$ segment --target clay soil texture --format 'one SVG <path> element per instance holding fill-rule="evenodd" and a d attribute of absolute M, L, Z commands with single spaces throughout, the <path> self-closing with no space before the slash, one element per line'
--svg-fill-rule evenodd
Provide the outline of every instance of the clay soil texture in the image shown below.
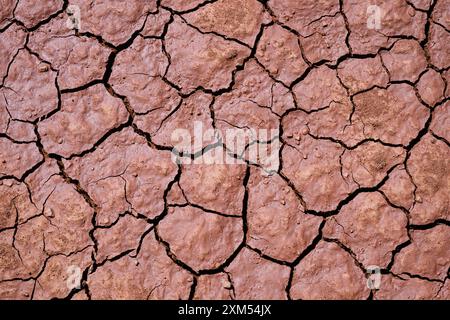
<path fill-rule="evenodd" d="M 45 0 L 0 0 L 0 299 L 450 299 L 450 3 L 446 0 L 265 0 L 133 0 L 123 1 Z M 277 167 L 268 173 L 262 161 L 253 161 L 239 153 L 233 153 L 222 138 L 205 139 L 175 160 L 174 129 L 194 134 L 194 123 L 213 132 L 250 129 L 260 132 L 275 129 L 278 134 L 246 143 L 244 152 L 252 145 L 279 146 L 276 152 Z M 222 150 L 237 163 L 196 163 L 202 152 Z"/>

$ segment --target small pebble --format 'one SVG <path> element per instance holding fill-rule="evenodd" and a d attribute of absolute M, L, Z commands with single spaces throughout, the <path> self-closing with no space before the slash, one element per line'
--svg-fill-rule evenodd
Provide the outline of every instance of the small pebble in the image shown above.
<path fill-rule="evenodd" d="M 52 208 L 49 208 L 47 211 L 47 217 L 52 218 L 55 216 L 54 212 Z"/>
<path fill-rule="evenodd" d="M 4 180 L 4 185 L 8 187 L 11 187 L 13 185 L 13 181 L 15 180 L 9 179 L 8 180 Z"/>
<path fill-rule="evenodd" d="M 278 75 L 279 70 L 277 69 L 279 68 L 273 68 L 269 69 L 269 70 L 272 75 Z"/>
<path fill-rule="evenodd" d="M 283 44 L 281 41 L 275 41 L 274 44 L 275 47 L 280 48 L 284 45 Z"/>
<path fill-rule="evenodd" d="M 309 129 L 306 125 L 305 127 L 303 127 L 301 132 L 303 135 L 307 135 L 309 133 Z"/>
<path fill-rule="evenodd" d="M 42 65 L 39 65 L 39 72 L 47 72 L 49 69 L 48 65 L 44 64 L 40 64 Z"/>
<path fill-rule="evenodd" d="M 232 59 L 236 58 L 238 54 L 237 51 L 234 50 L 230 52 L 227 54 L 227 59 L 231 60 Z"/>

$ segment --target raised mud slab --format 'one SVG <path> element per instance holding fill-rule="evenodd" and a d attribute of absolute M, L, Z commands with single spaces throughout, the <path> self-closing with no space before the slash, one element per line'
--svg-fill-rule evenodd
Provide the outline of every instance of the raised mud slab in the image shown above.
<path fill-rule="evenodd" d="M 151 0 L 147 1 L 1 0 L 0 5 L 0 299 L 450 299 L 450 3 L 446 0 Z M 255 147 L 273 148 L 271 157 L 250 154 Z M 226 139 L 230 131 L 236 140 Z"/>

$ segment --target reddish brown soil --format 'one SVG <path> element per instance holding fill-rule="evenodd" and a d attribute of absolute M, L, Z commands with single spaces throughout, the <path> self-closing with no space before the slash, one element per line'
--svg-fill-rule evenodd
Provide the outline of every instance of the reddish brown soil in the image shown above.
<path fill-rule="evenodd" d="M 152 0 L 148 1 L 0 0 L 0 299 L 450 299 L 450 6 L 447 0 L 328 0 Z M 226 130 L 230 128 L 281 129 L 280 169 L 269 177 L 259 165 L 248 161 L 235 164 L 179 164 L 172 162 L 172 131 L 180 127 L 191 131 L 196 120 L 206 129 Z M 378 5 L 383 13 L 380 30 L 367 28 L 367 5 Z M 370 266 L 379 266 L 382 274 L 379 289 L 368 289 L 367 279 Z M 79 6 L 80 25 L 70 29 L 68 9 Z M 205 147 L 225 148 L 216 141 L 205 141 L 196 152 Z M 78 286 L 69 286 L 79 270 Z"/>

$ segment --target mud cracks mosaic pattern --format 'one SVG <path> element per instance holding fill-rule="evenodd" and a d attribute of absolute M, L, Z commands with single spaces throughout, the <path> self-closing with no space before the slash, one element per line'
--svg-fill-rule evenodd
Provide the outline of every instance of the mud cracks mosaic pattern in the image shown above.
<path fill-rule="evenodd" d="M 450 199 L 450 8 L 447 0 L 338 1 L 256 0 L 174 0 L 124 1 L 0 0 L 0 299 L 449 299 L 450 295 Z M 231 128 L 278 129 L 280 134 L 279 167 L 276 173 L 268 176 L 258 164 L 181 164 L 172 161 L 172 131 L 177 128 L 193 130 L 193 122 L 200 122 L 205 129 L 226 130 Z M 368 286 L 368 272 L 375 265 L 382 275 L 378 289 Z M 368 5 L 374 5 L 381 13 L 379 27 L 368 24 Z M 212 148 L 227 148 L 219 143 Z"/>

